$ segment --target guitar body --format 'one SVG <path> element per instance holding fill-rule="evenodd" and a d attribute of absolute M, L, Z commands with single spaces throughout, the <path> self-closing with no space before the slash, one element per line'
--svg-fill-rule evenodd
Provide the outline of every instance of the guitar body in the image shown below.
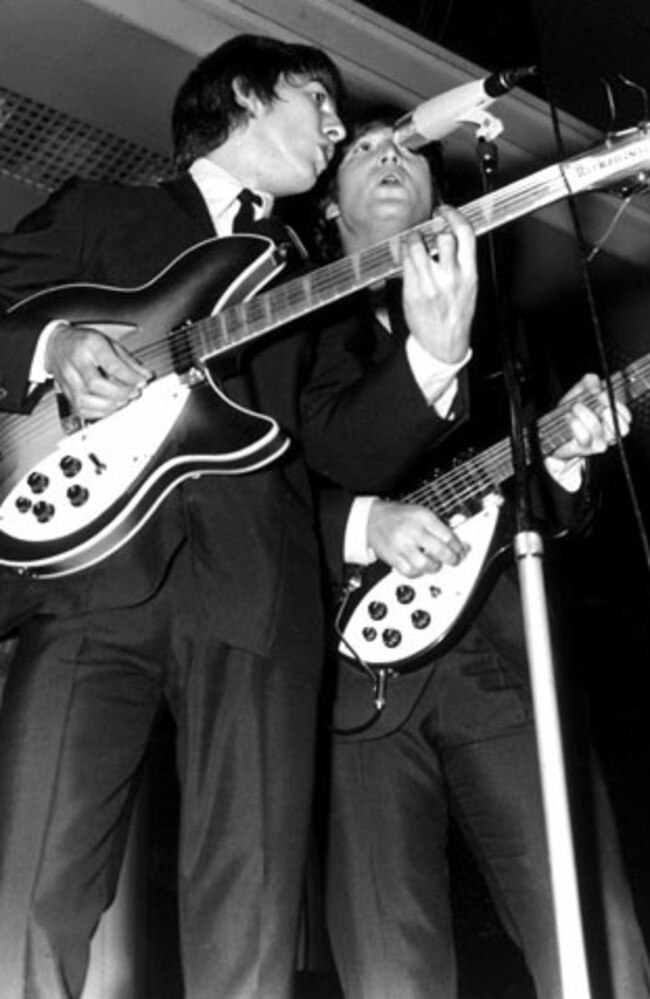
<path fill-rule="evenodd" d="M 471 607 L 485 577 L 486 567 L 506 545 L 499 513 L 503 500 L 496 494 L 485 499 L 479 513 L 450 525 L 469 550 L 464 559 L 456 566 L 443 565 L 439 571 L 410 579 L 380 561 L 361 569 L 348 585 L 342 608 L 339 613 L 340 655 L 353 666 L 359 658 L 373 670 L 390 669 L 394 675 L 408 673 L 430 664 L 434 655 L 440 655 L 454 639 L 463 619 L 471 615 Z"/>
<path fill-rule="evenodd" d="M 71 323 L 93 326 L 115 339 L 124 340 L 125 347 L 134 354 L 151 349 L 164 350 L 164 338 L 182 326 L 204 316 L 222 312 L 231 304 L 245 301 L 262 288 L 282 270 L 283 262 L 278 259 L 274 242 L 265 236 L 248 234 L 228 237 L 215 237 L 196 244 L 180 255 L 149 283 L 132 289 L 80 283 L 56 287 L 34 294 L 10 309 L 12 317 L 63 317 Z"/>
<path fill-rule="evenodd" d="M 242 472 L 263 466 L 288 447 L 275 421 L 232 405 L 215 387 L 204 364 L 232 346 L 248 342 L 357 291 L 400 273 L 402 255 L 395 237 L 285 283 L 263 295 L 257 293 L 283 270 L 287 257 L 286 233 L 279 240 L 259 233 L 206 240 L 182 254 L 154 280 L 134 290 L 79 284 L 55 288 L 34 295 L 11 309 L 12 323 L 17 317 L 41 326 L 52 317 L 90 326 L 123 343 L 127 350 L 155 372 L 157 381 L 146 388 L 140 401 L 94 425 L 82 427 L 60 410 L 56 396 L 49 389 L 29 416 L 0 415 L 0 564 L 26 574 L 50 576 L 68 575 L 104 558 L 131 537 L 173 487 L 189 475 Z M 650 160 L 650 139 L 645 129 L 633 129 L 609 137 L 606 144 L 506 187 L 464 207 L 463 212 L 479 235 L 578 191 L 595 189 L 606 181 L 624 182 L 630 191 L 644 185 Z M 392 656 L 394 635 L 383 625 L 380 641 L 361 645 L 359 655 L 386 646 L 377 660 L 412 664 L 444 637 L 454 609 L 440 613 L 437 607 L 456 604 L 451 580 L 441 601 L 438 593 L 417 593 L 423 614 L 395 626 L 404 655 Z M 413 228 L 431 247 L 447 225 L 444 217 L 437 216 Z M 352 641 L 363 639 L 370 607 L 362 607 L 350 628 Z M 380 603 L 400 584 L 393 579 L 380 589 Z M 218 414 L 207 400 L 206 383 L 216 391 Z M 176 434 L 176 423 L 189 433 L 184 447 Z M 425 642 L 413 637 L 412 631 L 426 633 Z M 429 629 L 428 617 L 442 622 Z"/>
<path fill-rule="evenodd" d="M 350 740 L 378 739 L 398 729 L 414 709 L 439 659 L 458 642 L 489 594 L 511 548 L 515 527 L 511 507 L 492 496 L 485 509 L 454 527 L 458 536 L 473 546 L 463 563 L 456 567 L 444 567 L 437 573 L 410 580 L 380 562 L 360 572 L 362 582 L 353 609 L 343 607 L 339 614 L 339 634 L 354 636 L 372 603 L 385 602 L 390 628 L 404 628 L 404 647 L 395 646 L 390 654 L 385 650 L 369 656 L 364 668 L 341 640 L 332 706 L 332 726 L 338 737 Z M 396 592 L 404 585 L 414 588 L 415 597 L 407 606 L 431 608 L 431 624 L 426 628 L 415 628 Z M 380 676 L 383 699 L 380 711 L 374 703 Z M 437 587 L 440 593 L 432 598 L 430 587 Z"/>
<path fill-rule="evenodd" d="M 0 564 L 25 574 L 52 577 L 71 574 L 95 563 L 126 543 L 141 528 L 173 488 L 184 479 L 205 474 L 241 474 L 257 469 L 271 462 L 289 446 L 275 421 L 234 404 L 220 391 L 207 367 L 184 369 L 182 324 L 207 310 L 220 309 L 266 284 L 279 270 L 274 244 L 267 238 L 240 236 L 203 242 L 182 255 L 153 282 L 135 290 L 83 285 L 62 287 L 38 294 L 15 307 L 12 314 L 57 315 L 94 327 L 119 340 L 133 353 L 145 358 L 147 349 L 158 353 L 161 367 L 170 371 L 147 386 L 139 399 L 103 420 L 76 428 L 61 410 L 56 390 L 48 386 L 30 415 L 0 415 Z M 180 339 L 165 336 L 181 327 Z"/>

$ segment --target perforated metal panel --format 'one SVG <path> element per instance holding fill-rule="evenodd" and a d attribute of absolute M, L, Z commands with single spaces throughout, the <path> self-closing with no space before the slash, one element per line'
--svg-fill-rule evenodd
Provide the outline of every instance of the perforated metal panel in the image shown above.
<path fill-rule="evenodd" d="M 0 87 L 0 173 L 31 187 L 50 192 L 72 176 L 115 182 L 134 183 L 171 174 L 171 163 L 164 157 L 146 148 L 120 138 L 13 91 Z"/>

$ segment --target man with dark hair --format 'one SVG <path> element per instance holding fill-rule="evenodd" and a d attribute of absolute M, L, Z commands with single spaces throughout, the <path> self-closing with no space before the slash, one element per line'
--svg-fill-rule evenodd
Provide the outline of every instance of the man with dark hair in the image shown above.
<path fill-rule="evenodd" d="M 240 268 L 249 282 L 274 242 L 227 239 L 239 223 L 243 189 L 253 189 L 248 208 L 256 221 L 269 215 L 276 197 L 308 191 L 328 164 L 344 131 L 336 108 L 342 85 L 334 64 L 319 49 L 242 35 L 209 54 L 182 87 L 173 117 L 178 159 L 188 170 L 170 182 L 133 188 L 73 180 L 0 240 L 0 281 L 3 407 L 22 415 L 27 432 L 42 433 L 38 399 L 55 384 L 74 450 L 80 436 L 125 420 L 114 432 L 115 462 L 103 460 L 110 438 L 90 449 L 91 478 L 79 458 L 60 459 L 72 516 L 110 484 L 121 454 L 165 422 L 177 399 L 189 395 L 180 416 L 156 442 L 162 461 L 149 466 L 151 489 L 143 489 L 136 470 L 124 482 L 123 538 L 103 551 L 111 504 L 74 553 L 89 556 L 81 572 L 72 559 L 49 557 L 57 531 L 44 546 L 45 579 L 3 573 L 0 632 L 15 634 L 17 645 L 4 692 L 0 725 L 0 989 L 3 999 L 69 999 L 83 992 L 90 940 L 115 891 L 132 804 L 156 716 L 165 699 L 176 721 L 181 804 L 178 888 L 182 961 L 186 999 L 289 999 L 291 988 L 312 785 L 314 721 L 322 654 L 321 604 L 316 543 L 305 463 L 296 445 L 285 452 L 282 431 L 299 437 L 299 393 L 308 362 L 303 340 L 293 337 L 249 352 L 223 371 L 224 392 L 234 406 L 213 392 L 208 349 L 191 345 L 184 324 L 237 297 Z M 60 467 L 57 460 L 49 476 L 24 480 L 26 525 L 57 518 L 59 501 L 49 499 L 47 482 Z M 268 415 L 257 428 L 261 442 L 228 433 L 251 408 Z M 162 327 L 154 350 L 139 349 L 149 321 Z M 218 474 L 221 449 L 226 467 L 234 447 L 238 474 Z M 173 308 L 175 336 L 165 322 Z"/>
<path fill-rule="evenodd" d="M 453 579 L 467 555 L 462 528 L 450 523 L 427 499 L 422 479 L 431 478 L 440 452 L 432 448 L 467 415 L 466 371 L 471 361 L 468 299 L 454 298 L 462 334 L 449 339 L 450 320 L 442 290 L 454 273 L 440 269 L 449 248 L 446 235 L 438 240 L 439 257 L 432 260 L 418 233 L 409 235 L 402 290 L 377 286 L 353 303 L 343 302 L 322 337 L 334 341 L 341 356 L 348 352 L 368 380 L 398 356 L 409 360 L 417 377 L 409 395 L 386 397 L 394 424 L 394 446 L 384 452 L 385 492 L 404 489 L 410 478 L 395 482 L 394 469 L 411 460 L 410 476 L 420 487 L 421 503 L 322 489 L 322 532 L 333 578 L 342 586 L 344 562 L 367 565 L 377 558 L 402 574 L 377 597 L 339 668 L 332 751 L 327 860 L 328 923 L 345 999 L 456 999 L 458 988 L 447 853 L 452 816 L 479 867 L 503 925 L 524 956 L 539 999 L 568 999 L 560 979 L 531 694 L 517 585 L 510 573 L 502 573 L 468 626 L 452 632 L 442 655 L 420 650 L 420 669 L 388 682 L 384 712 L 373 721 L 373 689 L 361 661 L 381 662 L 382 635 L 395 651 L 395 667 L 410 653 L 397 643 L 388 594 L 401 592 L 406 611 L 424 605 L 435 618 L 437 604 L 423 600 L 428 588 L 464 586 L 464 578 Z M 396 145 L 390 124 L 375 120 L 361 124 L 340 150 L 341 160 L 324 210 L 334 224 L 340 252 L 359 254 L 441 212 L 427 159 Z M 623 871 L 607 800 L 598 781 L 595 788 L 599 843 L 597 908 L 604 910 L 609 953 L 589 955 L 612 969 L 611 993 L 603 977 L 596 977 L 597 996 L 640 999 L 648 995 L 647 960 Z M 557 436 L 542 479 L 562 526 L 579 525 L 585 512 L 582 484 L 584 456 L 604 451 L 614 438 L 611 412 L 597 376 L 587 374 L 566 397 L 566 415 L 556 423 Z M 439 425 L 415 463 L 403 444 L 402 421 L 425 400 L 437 414 Z M 458 507 L 469 518 L 486 485 L 479 467 L 457 477 Z M 622 405 L 617 417 L 623 431 L 629 424 L 629 412 Z M 406 614 L 398 618 L 405 646 L 408 641 Z M 369 417 L 366 434 L 372 439 L 375 423 Z M 411 580 L 427 581 L 416 594 Z"/>
<path fill-rule="evenodd" d="M 175 161 L 179 166 L 188 165 L 199 156 L 208 154 L 223 143 L 233 130 L 245 123 L 250 111 L 241 99 L 241 93 L 253 94 L 268 107 L 278 98 L 278 81 L 296 82 L 299 78 L 307 76 L 319 83 L 335 97 L 340 96 L 340 85 L 333 73 L 330 59 L 313 47 L 286 43 L 262 36 L 237 36 L 201 61 L 189 75 L 178 91 L 172 114 Z"/>

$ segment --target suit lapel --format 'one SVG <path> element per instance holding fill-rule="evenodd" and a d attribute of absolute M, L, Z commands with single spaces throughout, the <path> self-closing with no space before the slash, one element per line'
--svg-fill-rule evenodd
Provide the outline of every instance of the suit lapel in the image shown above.
<path fill-rule="evenodd" d="M 165 182 L 161 185 L 169 195 L 180 207 L 184 213 L 193 219 L 202 231 L 204 238 L 215 236 L 215 230 L 204 200 L 196 184 L 188 173 L 171 181 Z"/>

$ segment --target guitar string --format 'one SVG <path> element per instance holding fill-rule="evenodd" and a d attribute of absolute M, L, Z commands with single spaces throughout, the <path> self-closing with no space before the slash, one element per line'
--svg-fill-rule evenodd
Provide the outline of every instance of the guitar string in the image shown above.
<path fill-rule="evenodd" d="M 19 452 L 22 447 L 27 447 L 30 440 L 38 441 L 50 427 L 52 420 L 51 414 L 37 410 L 33 415 L 26 418 L 25 414 L 6 414 L 1 418 L 4 425 L 1 429 L 3 441 L 0 451 L 5 458 L 11 458 L 12 447 Z M 643 380 L 646 372 L 650 371 L 650 356 L 638 360 L 625 369 L 625 376 L 620 372 L 617 377 L 619 386 L 624 379 L 627 391 L 634 398 L 646 390 L 647 383 Z M 452 501 L 445 496 L 444 489 L 453 491 L 457 481 L 462 482 L 463 470 L 459 468 L 448 473 L 437 487 L 446 503 Z M 558 419 L 562 419 L 564 413 L 560 412 Z M 460 497 L 469 499 L 469 494 Z M 165 353 L 169 353 L 167 343 Z M 553 429 L 551 424 L 549 434 Z M 638 388 L 634 388 L 638 381 Z M 416 490 L 416 496 L 420 494 Z"/>
<path fill-rule="evenodd" d="M 350 281 L 358 279 L 378 280 L 382 275 L 376 271 L 398 259 L 395 250 L 400 238 L 371 247 L 359 254 L 344 258 L 306 277 L 287 282 L 268 293 L 227 309 L 222 313 L 198 321 L 179 332 L 177 336 L 185 338 L 194 330 L 201 339 L 206 331 L 215 330 L 219 333 L 213 348 L 218 351 L 234 339 L 241 339 L 268 326 L 270 314 L 276 324 L 295 316 L 297 310 L 308 300 L 308 307 L 312 309 L 314 301 L 326 304 L 331 298 L 331 292 L 339 290 L 344 276 Z M 470 217 L 479 214 L 489 220 L 494 214 L 494 206 L 500 202 L 512 209 L 517 207 L 523 198 L 528 201 L 532 192 L 552 189 L 546 178 L 551 173 L 557 174 L 558 168 L 553 167 L 541 172 L 546 179 L 541 183 L 538 175 L 533 178 L 525 178 L 502 192 L 497 191 L 467 206 L 464 211 Z M 142 361 L 155 369 L 160 361 L 169 357 L 170 337 L 176 336 L 176 331 L 171 331 L 161 340 L 145 347 L 140 354 Z M 417 227 L 426 235 L 433 235 L 445 225 L 438 216 Z M 180 348 L 181 362 L 192 363 L 192 350 Z M 209 341 L 205 340 L 204 355 L 210 356 Z M 305 295 L 305 284 L 312 286 L 312 296 Z M 267 311 L 264 305 L 274 300 L 276 304 Z M 261 313 L 255 322 L 253 312 Z M 558 187 L 556 177 L 553 186 Z"/>
<path fill-rule="evenodd" d="M 494 491 L 497 486 L 512 475 L 513 471 L 510 443 L 507 438 L 492 446 L 485 451 L 417 488 L 401 498 L 403 502 L 420 503 L 448 515 L 460 511 L 466 502 L 477 498 L 477 483 L 484 494 Z M 583 392 L 579 396 L 565 402 L 539 421 L 543 454 L 548 454 L 569 438 L 569 431 L 566 419 L 575 400 L 588 405 L 594 401 L 593 393 Z M 643 359 L 630 365 L 625 374 L 619 372 L 613 379 L 615 390 L 625 387 L 633 399 L 650 389 L 650 360 Z M 631 394 L 629 382 L 633 386 Z M 475 481 L 470 477 L 475 474 Z"/>
<path fill-rule="evenodd" d="M 352 270 L 358 280 L 368 283 L 400 270 L 396 248 L 404 237 L 400 236 L 349 258 L 345 258 L 302 278 L 292 280 L 247 302 L 228 307 L 225 311 L 190 324 L 180 330 L 169 331 L 159 340 L 144 346 L 138 355 L 143 362 L 155 370 L 158 364 L 168 360 L 175 340 L 182 340 L 178 353 L 179 365 L 197 363 L 196 353 L 187 343 L 188 336 L 195 331 L 202 340 L 203 349 L 198 361 L 214 356 L 235 343 L 265 332 L 271 323 L 273 328 L 314 308 L 314 289 L 318 288 L 317 307 L 335 301 L 334 293 L 340 292 L 340 283 L 350 279 L 348 272 Z M 496 204 L 509 208 L 514 217 L 522 213 L 522 204 L 528 204 L 534 191 L 555 191 L 560 198 L 567 187 L 562 170 L 555 166 L 468 205 L 462 210 L 467 216 L 480 215 L 490 223 Z M 14 437 L 37 440 L 51 424 L 50 415 L 36 412 L 25 421 L 25 414 L 16 414 L 16 421 L 22 421 L 26 425 L 11 427 Z M 439 216 L 415 228 L 426 236 L 435 236 L 442 223 Z M 265 307 L 276 301 L 276 315 Z M 262 314 L 253 322 L 246 317 L 255 312 Z M 312 287 L 312 298 L 305 294 L 305 287 Z M 219 335 L 208 338 L 205 334 L 216 330 Z M 555 174 L 552 184 L 548 180 L 550 174 Z M 283 309 L 278 304 L 284 299 Z"/>
<path fill-rule="evenodd" d="M 460 512 L 472 512 L 468 509 L 462 509 L 465 503 L 496 491 L 500 483 L 504 481 L 512 475 L 513 471 L 509 442 L 505 441 L 457 469 L 453 470 L 443 477 L 443 481 L 434 480 L 408 496 L 408 502 L 420 502 L 448 515 Z M 558 429 L 558 444 L 567 439 L 566 426 L 563 422 Z M 470 473 L 476 473 L 474 482 L 468 473 L 468 465 Z"/>
<path fill-rule="evenodd" d="M 449 520 L 455 513 L 472 515 L 469 502 L 493 491 L 512 474 L 512 461 L 508 439 L 497 442 L 480 454 L 403 497 L 403 501 L 422 504 Z M 567 440 L 568 432 L 566 418 L 574 401 L 581 401 L 587 404 L 595 398 L 592 392 L 583 391 L 578 395 L 561 403 L 557 408 L 541 418 L 538 423 L 545 453 Z M 628 400 L 635 399 L 650 389 L 650 354 L 631 363 L 623 372 L 616 373 L 612 379 L 615 396 L 624 388 Z M 18 421 L 26 422 L 23 414 L 9 414 L 9 422 L 19 426 Z"/>
<path fill-rule="evenodd" d="M 509 440 L 505 439 L 444 474 L 441 481 L 437 479 L 409 495 L 409 501 L 430 501 L 433 496 L 436 502 L 436 508 L 451 511 L 460 507 L 468 500 L 476 499 L 478 494 L 491 492 L 514 473 Z M 542 451 L 548 453 L 568 439 L 569 432 L 566 420 L 575 399 L 557 407 L 546 421 L 540 420 L 540 430 L 544 436 Z M 593 394 L 584 392 L 578 399 L 588 405 L 594 398 Z"/>
<path fill-rule="evenodd" d="M 215 316 L 206 317 L 184 328 L 179 335 L 186 338 L 192 333 L 201 340 L 203 357 L 208 358 L 237 343 L 265 332 L 298 317 L 305 312 L 328 304 L 350 291 L 360 289 L 360 282 L 372 283 L 399 271 L 399 246 L 404 237 L 398 236 L 393 239 L 332 263 L 311 274 L 287 281 L 275 289 L 228 308 Z M 479 214 L 489 223 L 495 212 L 494 206 L 500 201 L 516 214 L 520 214 L 520 205 L 528 203 L 532 191 L 550 190 L 549 184 L 525 179 L 520 183 L 521 189 L 513 194 L 511 190 L 504 196 L 500 191 L 461 210 L 469 216 Z M 147 346 L 142 356 L 145 363 L 151 363 L 168 353 L 169 334 L 165 339 Z M 444 226 L 443 220 L 438 217 L 421 224 L 410 231 L 420 231 L 425 238 L 437 235 Z M 187 363 L 193 362 L 191 347 L 181 351 Z M 552 189 L 560 195 L 565 185 L 556 181 Z"/>

